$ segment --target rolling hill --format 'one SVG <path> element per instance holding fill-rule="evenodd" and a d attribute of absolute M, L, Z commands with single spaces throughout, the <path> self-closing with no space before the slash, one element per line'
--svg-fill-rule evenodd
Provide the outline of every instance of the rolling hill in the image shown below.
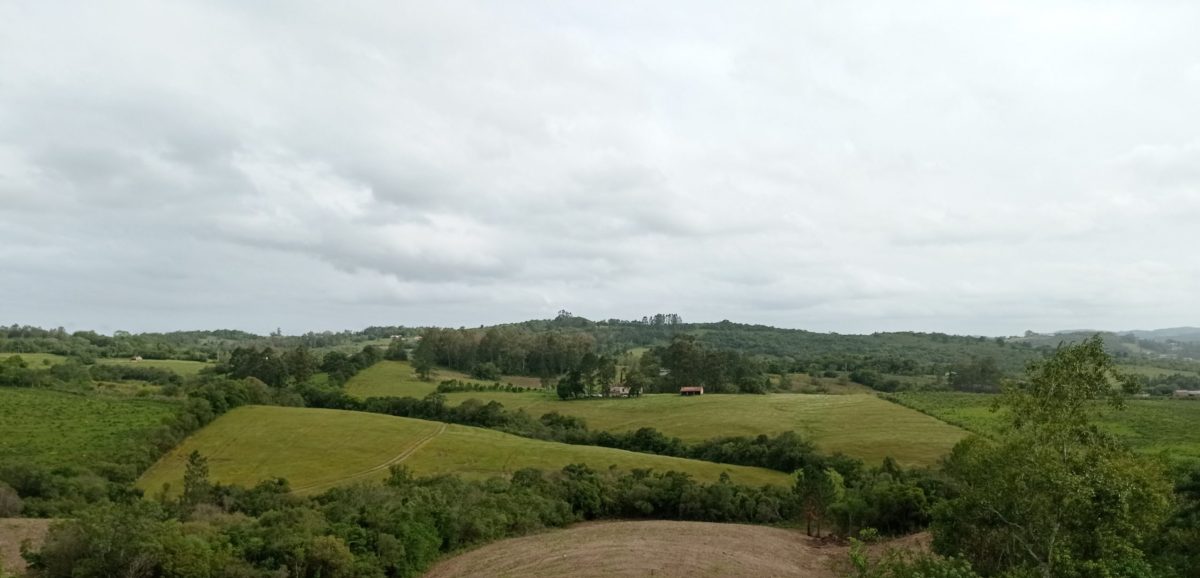
<path fill-rule="evenodd" d="M 913 410 L 890 403 L 873 395 L 816 395 L 794 394 L 742 395 L 708 395 L 695 397 L 661 394 L 628 399 L 598 399 L 563 401 L 542 393 L 464 392 L 447 394 L 448 403 L 456 404 L 471 398 L 502 403 L 508 409 L 521 409 L 534 416 L 555 412 L 584 418 L 590 428 L 618 432 L 650 427 L 689 442 L 697 442 L 720 436 L 752 436 L 795 431 L 814 442 L 825 453 L 841 452 L 875 465 L 889 456 L 906 466 L 932 466 L 968 433 L 964 430 Z"/>
<path fill-rule="evenodd" d="M 188 455 L 195 450 L 207 457 L 213 481 L 250 485 L 275 477 L 287 478 L 296 492 L 304 493 L 318 492 L 337 485 L 387 477 L 389 466 L 403 463 L 420 476 L 452 473 L 475 479 L 507 474 L 523 468 L 558 469 L 572 463 L 584 463 L 598 470 L 614 466 L 620 469 L 646 468 L 687 472 L 700 480 L 714 481 L 727 471 L 735 482 L 753 485 L 790 483 L 787 475 L 780 472 L 596 447 L 570 445 L 529 439 L 484 429 L 351 411 L 265 406 L 252 406 L 235 409 L 193 435 L 144 473 L 137 485 L 151 495 L 160 494 L 165 483 L 178 492 Z"/>

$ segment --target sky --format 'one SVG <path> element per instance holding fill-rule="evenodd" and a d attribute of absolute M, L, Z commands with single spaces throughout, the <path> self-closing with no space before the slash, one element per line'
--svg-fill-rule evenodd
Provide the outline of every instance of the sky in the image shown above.
<path fill-rule="evenodd" d="M 1078 328 L 1129 329 L 1200 324 L 1200 3 L 1159 1 L 875 2 L 314 1 L 98 2 L 0 0 L 0 322 L 104 331 L 232 328 L 292 333 L 382 325 L 472 326 L 554 316 L 561 308 L 595 320 L 677 312 L 687 321 L 729 320 L 844 333 L 907 330 L 996 335 Z"/>

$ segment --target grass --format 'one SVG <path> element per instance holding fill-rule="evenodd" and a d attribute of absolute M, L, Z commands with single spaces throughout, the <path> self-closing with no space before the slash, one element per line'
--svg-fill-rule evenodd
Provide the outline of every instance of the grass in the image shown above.
<path fill-rule="evenodd" d="M 64 362 L 66 358 L 65 356 L 48 353 L 0 353 L 0 363 L 12 357 L 19 356 L 24 360 L 30 368 L 40 368 Z"/>
<path fill-rule="evenodd" d="M 177 411 L 177 406 L 171 402 L 131 399 L 117 399 L 44 390 L 9 388 L 0 388 L 0 461 L 27 462 L 51 467 L 70 466 L 89 466 L 100 463 L 129 463 L 146 458 L 149 449 L 143 437 Z"/>
<path fill-rule="evenodd" d="M 1098 420 L 1099 427 L 1123 439 L 1138 451 L 1145 453 L 1163 454 L 1175 459 L 1200 461 L 1200 403 L 1186 400 L 1128 400 L 1125 411 L 1111 412 Z M 946 421 L 980 433 L 989 434 L 999 431 L 1003 421 L 1002 415 L 989 410 L 995 395 L 940 392 L 936 393 L 904 393 L 897 396 L 903 403 Z"/>
<path fill-rule="evenodd" d="M 287 478 L 298 493 L 318 492 L 331 486 L 387 477 L 389 465 L 402 463 L 420 475 L 452 473 L 475 479 L 506 474 L 522 468 L 559 469 L 571 463 L 585 463 L 597 470 L 615 466 L 621 469 L 644 468 L 685 471 L 702 480 L 713 481 L 727 470 L 735 481 L 755 485 L 789 483 L 788 475 L 764 469 L 725 465 L 588 446 L 577 446 L 522 438 L 490 430 L 368 413 L 320 409 L 254 406 L 235 409 L 193 435 L 144 473 L 136 485 L 156 496 L 167 482 L 175 492 L 180 490 L 187 457 L 194 449 L 207 457 L 213 481 L 247 485 L 275 477 Z"/>
<path fill-rule="evenodd" d="M 142 366 L 170 369 L 183 376 L 193 376 L 209 364 L 197 361 L 168 359 L 162 360 L 154 360 L 148 359 L 135 362 L 125 358 L 99 358 L 94 361 L 99 364 L 134 364 Z M 46 353 L 0 353 L 0 362 L 12 356 L 19 356 L 27 363 L 30 368 L 40 368 L 65 362 L 67 357 L 61 355 Z"/>
<path fill-rule="evenodd" d="M 1122 364 L 1118 368 L 1127 373 L 1144 377 L 1153 378 L 1180 374 L 1193 377 L 1199 375 L 1196 371 L 1168 369 L 1150 366 Z"/>
<path fill-rule="evenodd" d="M 199 371 L 210 364 L 196 361 L 167 359 L 162 360 L 154 359 L 147 359 L 140 361 L 132 361 L 128 359 L 110 358 L 96 359 L 97 364 L 122 365 L 134 365 L 144 367 L 152 367 L 172 370 L 182 376 L 193 376 L 199 373 Z"/>
<path fill-rule="evenodd" d="M 464 373 L 440 368 L 430 381 L 421 381 L 408 361 L 382 361 L 356 374 L 346 383 L 345 390 L 349 395 L 360 398 L 377 397 L 422 397 L 436 391 L 438 383 L 445 380 L 455 379 L 464 382 L 490 385 L 495 382 L 488 382 L 475 379 Z M 531 388 L 540 388 L 540 383 L 537 378 L 518 376 L 503 376 L 499 383 Z"/>
<path fill-rule="evenodd" d="M 661 394 L 629 399 L 599 399 L 564 401 L 542 393 L 464 392 L 448 394 L 448 403 L 455 404 L 471 398 L 502 403 L 508 409 L 523 409 L 535 417 L 551 412 L 582 417 L 591 428 L 619 432 L 649 426 L 692 443 L 720 436 L 751 436 L 796 431 L 813 441 L 824 452 L 842 452 L 874 464 L 890 456 L 906 466 L 933 466 L 968 432 L 926 415 L 883 400 L 873 395 L 811 395 L 789 394 L 752 395 L 709 395 L 694 397 Z"/>

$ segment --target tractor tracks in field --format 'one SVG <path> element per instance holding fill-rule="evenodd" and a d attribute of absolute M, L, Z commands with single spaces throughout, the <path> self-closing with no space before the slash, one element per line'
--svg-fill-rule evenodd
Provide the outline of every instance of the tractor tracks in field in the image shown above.
<path fill-rule="evenodd" d="M 447 430 L 447 424 L 443 422 L 432 432 L 418 440 L 398 454 L 380 464 L 337 479 L 325 481 L 319 483 L 306 485 L 293 488 L 292 491 L 297 493 L 310 492 L 330 487 L 368 476 L 402 462 L 410 457 Z"/>

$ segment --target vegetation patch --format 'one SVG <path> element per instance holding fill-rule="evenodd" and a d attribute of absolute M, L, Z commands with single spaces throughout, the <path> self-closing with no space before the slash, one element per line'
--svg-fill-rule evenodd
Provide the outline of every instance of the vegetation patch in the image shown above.
<path fill-rule="evenodd" d="M 102 359 L 96 359 L 96 364 L 117 365 L 126 365 L 138 367 L 157 368 L 170 370 L 175 372 L 182 376 L 192 376 L 198 374 L 201 369 L 211 366 L 212 364 L 196 361 L 169 359 L 146 359 L 135 361 L 128 359 Z"/>
<path fill-rule="evenodd" d="M 154 448 L 145 442 L 148 436 L 178 411 L 180 405 L 168 402 L 133 399 L 119 399 L 34 389 L 0 388 L 0 463 L 27 463 L 50 467 L 90 467 L 107 463 L 121 464 L 147 459 Z"/>
<path fill-rule="evenodd" d="M 20 357 L 28 367 L 38 368 L 45 367 L 61 363 L 67 359 L 65 356 L 48 353 L 0 353 L 0 364 L 12 357 Z"/>
<path fill-rule="evenodd" d="M 138 480 L 138 486 L 153 496 L 169 483 L 173 491 L 180 491 L 188 456 L 195 450 L 207 458 L 214 482 L 249 485 L 272 478 L 285 477 L 299 493 L 317 492 L 340 484 L 387 478 L 389 466 L 404 465 L 419 475 L 454 473 L 473 479 L 508 474 L 523 468 L 557 469 L 572 463 L 583 463 L 600 470 L 614 465 L 619 469 L 649 468 L 685 472 L 701 480 L 714 481 L 727 471 L 736 482 L 752 485 L 789 483 L 788 475 L 764 469 L 727 465 L 588 446 L 579 446 L 528 439 L 490 430 L 373 414 L 333 410 L 255 406 L 235 409 L 190 437 L 151 468 Z"/>
<path fill-rule="evenodd" d="M 475 379 L 461 372 L 439 368 L 429 381 L 420 380 L 410 361 L 389 361 L 385 360 L 359 372 L 346 382 L 345 389 L 347 394 L 360 399 L 375 397 L 421 397 L 437 391 L 440 381 L 454 380 L 464 384 L 474 384 L 484 388 L 497 382 L 487 382 Z M 539 379 L 523 376 L 502 376 L 499 382 L 506 385 L 510 383 L 519 387 L 531 388 L 540 387 Z"/>

